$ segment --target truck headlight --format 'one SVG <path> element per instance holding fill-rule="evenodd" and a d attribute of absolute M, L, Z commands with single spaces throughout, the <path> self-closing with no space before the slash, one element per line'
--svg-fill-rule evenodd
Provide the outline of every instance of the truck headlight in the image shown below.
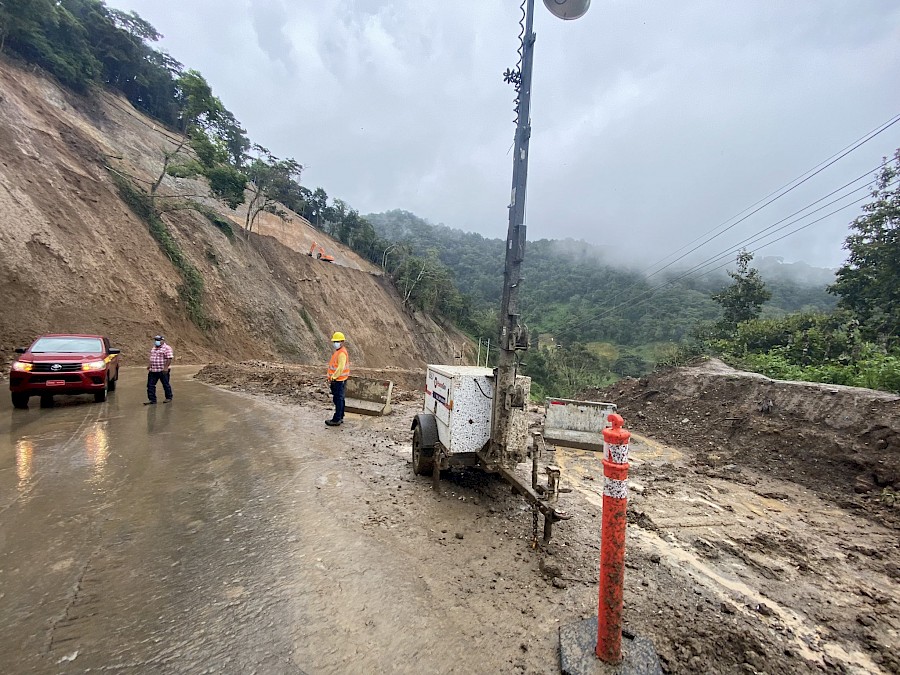
<path fill-rule="evenodd" d="M 106 367 L 106 363 L 103 359 L 82 364 L 82 370 L 87 371 L 104 370 Z"/>
<path fill-rule="evenodd" d="M 33 368 L 33 364 L 28 362 L 14 361 L 11 367 L 13 371 L 22 372 L 30 372 Z"/>

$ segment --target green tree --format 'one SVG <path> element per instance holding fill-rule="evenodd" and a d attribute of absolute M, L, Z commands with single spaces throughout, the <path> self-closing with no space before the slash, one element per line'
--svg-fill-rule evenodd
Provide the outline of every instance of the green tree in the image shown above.
<path fill-rule="evenodd" d="M 740 324 L 746 321 L 757 318 L 761 312 L 762 305 L 771 298 L 771 293 L 755 268 L 750 268 L 749 265 L 753 258 L 753 254 L 743 249 L 737 256 L 737 270 L 728 272 L 734 283 L 718 293 L 713 294 L 711 298 L 723 308 L 723 315 L 718 327 L 723 332 L 731 332 Z"/>
<path fill-rule="evenodd" d="M 313 192 L 311 196 L 311 211 L 309 219 L 316 227 L 321 229 L 325 211 L 329 207 L 327 206 L 328 196 L 324 188 L 318 187 Z"/>
<path fill-rule="evenodd" d="M 245 232 L 249 234 L 261 213 L 265 211 L 286 219 L 287 214 L 278 207 L 277 194 L 289 191 L 292 184 L 299 180 L 303 167 L 293 159 L 278 159 L 267 149 L 258 145 L 253 145 L 256 156 L 251 162 L 247 171 L 249 180 L 248 187 L 251 195 L 245 220 Z"/>
<path fill-rule="evenodd" d="M 170 166 L 192 139 L 197 137 L 195 132 L 202 131 L 203 124 L 216 116 L 222 108 L 220 101 L 213 96 L 210 86 L 198 71 L 189 70 L 177 80 L 176 99 L 179 104 L 180 112 L 179 117 L 180 121 L 179 126 L 180 135 L 172 150 L 162 149 L 163 163 L 159 174 L 149 189 L 151 211 L 155 214 L 159 213 L 157 202 L 158 190 L 169 171 Z"/>
<path fill-rule="evenodd" d="M 839 296 L 839 306 L 849 309 L 856 314 L 867 337 L 893 345 L 900 343 L 900 235 L 900 149 L 895 153 L 893 163 L 883 167 L 877 177 L 871 201 L 863 207 L 864 214 L 852 222 L 850 234 L 843 245 L 849 252 L 848 261 L 838 270 L 836 282 L 829 287 L 829 291 Z"/>
<path fill-rule="evenodd" d="M 202 175 L 208 179 L 211 191 L 232 209 L 244 202 L 247 177 L 238 166 L 229 163 L 233 150 L 228 144 L 234 140 L 234 134 L 242 134 L 243 130 L 232 115 L 224 107 L 220 100 L 213 94 L 210 86 L 199 72 L 190 69 L 177 78 L 176 99 L 179 105 L 179 127 L 180 135 L 172 150 L 163 150 L 163 163 L 161 172 L 149 189 L 151 208 L 156 214 L 160 212 L 157 202 L 160 197 L 158 190 L 165 175 L 189 176 Z M 192 208 L 193 202 L 187 202 L 183 199 L 196 195 L 172 195 L 166 197 L 174 201 L 171 208 Z M 184 154 L 187 146 L 193 151 L 193 158 Z"/>
<path fill-rule="evenodd" d="M 92 51 L 88 33 L 83 25 L 64 3 L 50 0 L 1 0 L 0 5 L 0 49 L 8 48 L 27 60 L 46 69 L 66 85 L 83 93 L 97 79 L 101 70 L 101 65 Z"/>

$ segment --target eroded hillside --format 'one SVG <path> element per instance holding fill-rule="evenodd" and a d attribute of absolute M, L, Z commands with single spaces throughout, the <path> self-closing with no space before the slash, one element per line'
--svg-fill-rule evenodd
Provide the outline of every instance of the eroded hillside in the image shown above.
<path fill-rule="evenodd" d="M 36 334 L 52 331 L 103 332 L 124 349 L 127 362 L 141 362 L 150 335 L 165 332 L 183 361 L 265 358 L 317 363 L 328 355 L 328 337 L 334 329 L 346 332 L 357 364 L 371 366 L 418 366 L 430 360 L 447 361 L 465 347 L 466 337 L 404 307 L 392 287 L 371 265 L 294 214 L 288 223 L 266 213 L 259 234 L 228 236 L 195 211 L 167 211 L 162 217 L 188 262 L 200 272 L 205 287 L 200 301 L 211 326 L 201 329 L 191 321 L 178 289 L 183 277 L 120 194 L 110 172 L 120 172 L 146 186 L 159 175 L 164 151 L 173 149 L 173 134 L 134 110 L 125 99 L 96 91 L 89 99 L 73 95 L 40 74 L 0 59 L 0 287 L 4 291 L 0 323 L 0 359 L 8 359 L 14 347 L 27 344 Z M 166 194 L 196 194 L 206 205 L 216 205 L 200 182 L 166 177 L 161 189 Z M 337 259 L 332 265 L 305 254 L 315 240 Z M 239 234 L 244 214 L 215 206 Z"/>

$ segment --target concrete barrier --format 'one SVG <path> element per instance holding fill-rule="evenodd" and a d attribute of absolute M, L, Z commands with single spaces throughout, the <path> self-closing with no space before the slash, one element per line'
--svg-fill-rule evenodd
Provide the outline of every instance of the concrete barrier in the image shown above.
<path fill-rule="evenodd" d="M 551 398 L 547 398 L 543 436 L 547 442 L 556 445 L 596 451 L 603 451 L 603 440 L 602 431 L 606 427 L 608 415 L 616 412 L 617 406 L 611 403 Z"/>
<path fill-rule="evenodd" d="M 350 377 L 345 388 L 345 409 L 350 412 L 377 416 L 388 415 L 391 411 L 390 404 L 393 386 L 393 381 L 387 380 L 379 380 L 355 377 Z"/>

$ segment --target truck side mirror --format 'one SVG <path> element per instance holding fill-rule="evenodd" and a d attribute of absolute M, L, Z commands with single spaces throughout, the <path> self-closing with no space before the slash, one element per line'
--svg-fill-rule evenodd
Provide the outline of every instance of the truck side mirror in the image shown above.
<path fill-rule="evenodd" d="M 121 353 L 121 349 L 115 348 L 110 348 L 108 351 L 109 354 L 119 354 Z"/>
<path fill-rule="evenodd" d="M 22 354 L 23 354 L 27 351 L 26 348 L 15 348 L 15 353 Z"/>

